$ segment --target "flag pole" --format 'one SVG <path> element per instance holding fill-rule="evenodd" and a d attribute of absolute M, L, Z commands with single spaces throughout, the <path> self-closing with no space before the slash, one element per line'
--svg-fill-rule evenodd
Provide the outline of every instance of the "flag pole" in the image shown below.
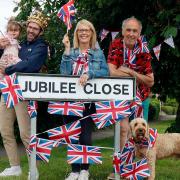
<path fill-rule="evenodd" d="M 4 38 L 5 36 L 1 30 L 0 31 L 3 36 Z"/>

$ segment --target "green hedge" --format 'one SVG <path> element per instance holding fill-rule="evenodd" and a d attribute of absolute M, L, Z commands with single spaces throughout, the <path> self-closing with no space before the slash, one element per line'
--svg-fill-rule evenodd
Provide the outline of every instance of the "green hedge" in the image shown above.
<path fill-rule="evenodd" d="M 167 101 L 162 104 L 165 106 L 167 106 L 178 107 L 178 101 L 177 103 L 176 99 L 172 98 L 168 98 L 165 100 Z"/>
<path fill-rule="evenodd" d="M 164 106 L 164 104 L 161 108 L 162 111 L 169 115 L 175 115 L 177 111 L 177 107 L 169 106 Z"/>
<path fill-rule="evenodd" d="M 160 101 L 158 99 L 152 98 L 150 103 L 148 117 L 148 121 L 157 121 L 159 119 L 160 105 Z"/>

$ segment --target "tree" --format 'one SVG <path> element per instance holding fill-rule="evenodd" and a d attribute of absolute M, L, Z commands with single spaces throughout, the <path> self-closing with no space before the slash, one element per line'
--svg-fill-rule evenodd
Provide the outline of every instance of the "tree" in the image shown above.
<path fill-rule="evenodd" d="M 179 0 L 148 0 L 144 1 L 138 0 L 135 1 L 131 0 L 110 0 L 112 1 L 104 0 L 76 0 L 75 5 L 77 8 L 77 13 L 76 20 L 83 18 L 90 20 L 95 26 L 98 34 L 102 28 L 113 30 L 121 30 L 121 24 L 122 20 L 128 17 L 133 16 L 137 17 L 143 23 L 143 34 L 146 34 L 151 49 L 157 45 L 162 43 L 162 47 L 160 57 L 160 61 L 157 61 L 155 56 L 152 62 L 155 76 L 155 84 L 152 92 L 160 94 L 161 100 L 165 100 L 167 96 L 176 98 L 179 104 L 177 114 L 176 123 L 169 129 L 174 129 L 180 133 L 180 69 L 180 51 L 179 47 L 180 43 L 179 33 L 180 25 L 180 16 L 179 11 L 180 7 Z M 35 9 L 43 9 L 44 13 L 50 17 L 49 27 L 46 31 L 45 36 L 52 46 L 54 46 L 56 52 L 54 58 L 48 63 L 50 73 L 55 73 L 59 72 L 58 68 L 63 50 L 62 41 L 63 36 L 66 32 L 66 28 L 63 23 L 59 21 L 56 15 L 61 6 L 68 1 L 63 0 L 59 1 L 45 0 L 22 0 L 17 5 L 15 10 L 19 10 L 18 19 L 26 20 L 28 15 Z M 176 47 L 175 49 L 169 47 L 167 44 L 163 43 L 164 39 L 168 38 L 171 34 L 173 36 Z M 107 52 L 111 38 L 109 35 L 101 44 L 101 48 L 105 49 L 105 55 Z M 73 31 L 71 30 L 70 37 Z"/>

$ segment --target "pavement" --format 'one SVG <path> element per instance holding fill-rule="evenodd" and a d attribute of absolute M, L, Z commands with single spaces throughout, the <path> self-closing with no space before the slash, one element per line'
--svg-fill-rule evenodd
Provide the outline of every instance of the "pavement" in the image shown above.
<path fill-rule="evenodd" d="M 92 135 L 93 140 L 97 140 L 105 138 L 114 136 L 114 129 L 112 128 L 104 128 L 106 129 L 95 130 L 97 131 L 93 132 L 93 137 Z M 176 117 L 176 115 L 169 115 L 165 114 L 162 112 L 161 114 L 160 112 L 159 120 L 164 120 L 175 119 Z M 18 145 L 20 155 L 24 155 L 25 153 L 25 149 L 23 145 L 21 144 Z M 0 147 L 0 157 L 2 157 L 6 156 L 6 153 L 4 148 L 2 147 Z"/>

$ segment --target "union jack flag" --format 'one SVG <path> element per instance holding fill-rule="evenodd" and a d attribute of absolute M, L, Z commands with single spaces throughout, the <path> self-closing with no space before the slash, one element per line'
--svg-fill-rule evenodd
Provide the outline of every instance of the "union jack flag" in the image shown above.
<path fill-rule="evenodd" d="M 121 162 L 121 164 L 125 164 L 124 163 L 128 164 L 132 163 L 135 157 L 135 150 L 134 148 L 135 144 L 133 139 L 129 139 L 126 143 L 122 151 L 120 156 Z"/>
<path fill-rule="evenodd" d="M 37 103 L 36 101 L 32 101 L 30 100 L 28 104 L 28 111 L 30 118 L 33 118 L 37 116 L 37 112 L 36 109 L 38 108 Z"/>
<path fill-rule="evenodd" d="M 68 29 L 68 30 L 72 28 L 72 22 L 75 18 L 75 10 L 76 12 L 74 5 L 74 0 L 70 0 L 70 1 L 63 6 L 62 6 L 58 12 L 57 16 L 64 22 Z"/>
<path fill-rule="evenodd" d="M 120 173 L 120 170 L 121 166 L 120 168 L 121 164 L 120 154 L 118 153 L 114 153 L 113 160 L 113 165 L 115 174 L 116 173 Z"/>
<path fill-rule="evenodd" d="M 36 155 L 37 160 L 41 160 L 47 162 L 49 162 L 49 160 L 51 153 L 52 148 L 54 144 L 54 141 L 40 138 L 37 138 L 36 154 L 37 156 Z"/>
<path fill-rule="evenodd" d="M 107 120 L 112 119 L 117 120 L 121 120 L 128 116 L 131 112 L 130 111 L 130 106 L 129 101 L 104 101 L 100 102 L 97 102 L 95 103 L 96 107 L 97 118 L 101 121 L 102 120 Z"/>
<path fill-rule="evenodd" d="M 80 102 L 50 102 L 48 106 L 48 113 L 53 114 L 67 115 L 78 116 L 83 117 L 83 111 L 85 108 L 84 109 L 84 104 Z"/>
<path fill-rule="evenodd" d="M 24 100 L 23 95 L 22 97 L 22 92 L 17 79 L 16 76 L 16 74 L 13 74 L 8 76 L 9 75 L 3 76 L 5 77 L 1 80 L 0 81 L 0 88 L 6 104 L 7 108 L 11 108 L 13 107 L 21 101 Z"/>
<path fill-rule="evenodd" d="M 92 146 L 78 145 L 68 144 L 67 151 L 67 162 L 70 164 L 76 163 L 81 164 L 102 164 L 102 156 L 100 150 L 100 148 Z"/>
<path fill-rule="evenodd" d="M 31 154 L 34 148 L 36 148 L 37 139 L 36 135 L 32 135 L 30 138 L 30 141 L 27 149 L 26 150 L 29 155 Z"/>
<path fill-rule="evenodd" d="M 149 141 L 149 147 L 153 147 L 156 141 L 157 135 L 158 135 L 157 130 L 158 129 L 153 128 L 149 128 L 149 139 L 150 143 Z"/>
<path fill-rule="evenodd" d="M 80 121 L 75 121 L 75 122 L 64 125 L 53 129 L 48 130 L 48 135 L 50 140 L 61 140 L 62 142 L 74 144 L 74 143 L 78 143 L 80 134 L 81 132 L 81 128 Z"/>
<path fill-rule="evenodd" d="M 150 176 L 150 174 L 149 167 L 147 163 L 147 159 L 143 159 L 139 161 L 131 164 L 126 165 L 125 164 L 121 170 L 121 176 L 128 179 L 133 180 L 138 180 L 143 179 Z"/>
<path fill-rule="evenodd" d="M 95 114 L 91 114 L 93 115 L 90 115 L 97 128 L 99 129 L 110 126 L 111 125 L 115 123 L 117 121 L 113 119 L 104 120 L 100 120 L 99 117 L 98 119 L 96 114 Z M 103 116 L 100 118 L 103 119 Z M 104 116 L 106 116 L 105 114 Z"/>

